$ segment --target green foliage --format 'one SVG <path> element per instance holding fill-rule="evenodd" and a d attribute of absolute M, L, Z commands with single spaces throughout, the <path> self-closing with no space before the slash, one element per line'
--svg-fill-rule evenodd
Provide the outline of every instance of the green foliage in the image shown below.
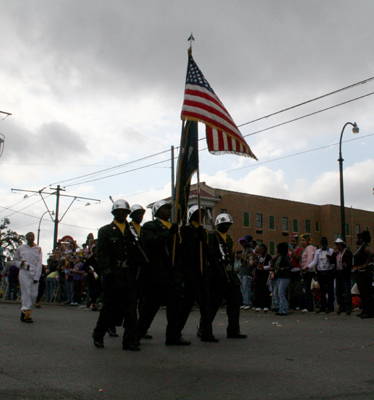
<path fill-rule="evenodd" d="M 18 247 L 26 242 L 26 239 L 24 235 L 20 235 L 16 232 L 9 229 L 4 232 L 2 230 L 6 229 L 10 223 L 10 219 L 4 218 L 0 225 L 0 245 L 3 249 L 3 254 L 6 258 L 8 256 L 13 257 Z"/>

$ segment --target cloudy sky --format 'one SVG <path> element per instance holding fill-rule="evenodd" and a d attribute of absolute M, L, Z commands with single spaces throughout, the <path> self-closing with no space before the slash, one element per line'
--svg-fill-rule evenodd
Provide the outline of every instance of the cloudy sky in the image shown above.
<path fill-rule="evenodd" d="M 204 141 L 200 142 L 201 180 L 214 187 L 317 204 L 339 204 L 338 145 L 341 130 L 346 122 L 357 122 L 361 133 L 353 135 L 350 125 L 345 129 L 343 147 L 346 206 L 374 211 L 373 195 L 374 177 L 373 147 L 374 141 L 374 79 L 373 37 L 374 3 L 370 1 L 335 1 L 167 0 L 152 1 L 42 0 L 36 1 L 0 0 L 1 61 L 0 66 L 0 110 L 12 113 L 10 117 L 0 113 L 0 131 L 5 137 L 5 147 L 0 162 L 0 218 L 10 217 L 12 229 L 20 233 L 37 230 L 40 218 L 46 209 L 38 195 L 11 192 L 12 188 L 35 191 L 60 184 L 66 195 L 100 199 L 100 204 L 86 200 L 75 201 L 60 224 L 59 235 L 71 234 L 82 244 L 87 235 L 111 220 L 109 195 L 144 205 L 170 194 L 170 147 L 179 145 L 181 124 L 180 117 L 187 63 L 188 36 L 194 32 L 193 53 L 195 61 L 236 122 L 258 160 L 234 156 L 213 156 L 208 153 Z M 45 215 L 42 223 L 41 243 L 46 254 L 52 247 L 53 225 Z M 365 80 L 365 83 L 253 123 L 249 122 Z M 61 215 L 70 203 L 70 198 L 61 199 Z M 45 199 L 51 209 L 55 208 L 55 196 Z M 204 138 L 204 128 L 200 125 L 200 137 Z"/>

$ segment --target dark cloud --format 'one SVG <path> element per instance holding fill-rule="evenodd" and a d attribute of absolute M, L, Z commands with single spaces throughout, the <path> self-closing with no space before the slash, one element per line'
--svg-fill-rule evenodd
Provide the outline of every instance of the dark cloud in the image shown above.
<path fill-rule="evenodd" d="M 197 62 L 212 85 L 223 100 L 241 96 L 253 101 L 263 92 L 273 95 L 297 96 L 299 92 L 307 92 L 312 95 L 325 87 L 338 87 L 369 77 L 373 68 L 373 61 L 370 55 L 373 33 L 374 4 L 367 2 L 340 1 L 338 8 L 335 2 L 316 1 L 310 2 L 288 1 L 276 2 L 272 1 L 250 2 L 239 1 L 225 2 L 178 1 L 138 2 L 127 1 L 115 2 L 65 0 L 49 2 L 3 2 L 1 19 L 8 17 L 11 22 L 6 25 L 17 44 L 24 43 L 16 50 L 27 59 L 37 57 L 43 79 L 59 96 L 67 90 L 75 90 L 77 95 L 94 93 L 136 98 L 159 89 L 161 97 L 168 95 L 173 102 L 181 97 L 187 60 L 187 38 L 192 30 L 195 36 L 194 53 Z"/>
<path fill-rule="evenodd" d="M 76 164 L 80 164 L 83 158 L 89 154 L 87 147 L 80 134 L 76 132 L 64 124 L 59 122 L 53 122 L 44 124 L 35 132 L 31 132 L 21 125 L 14 122 L 9 122 L 4 132 L 6 136 L 5 143 L 5 149 L 3 157 L 4 162 L 10 161 L 39 163 L 44 162 L 50 162 L 54 164 L 62 164 L 67 161 L 71 161 L 75 160 Z"/>

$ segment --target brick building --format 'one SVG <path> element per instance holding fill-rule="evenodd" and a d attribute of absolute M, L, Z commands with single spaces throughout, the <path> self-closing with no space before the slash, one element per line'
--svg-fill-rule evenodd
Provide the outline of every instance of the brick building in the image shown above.
<path fill-rule="evenodd" d="M 201 205 L 210 211 L 214 221 L 216 216 L 222 212 L 227 212 L 232 216 L 234 223 L 229 232 L 236 244 L 239 238 L 249 234 L 257 241 L 265 243 L 268 247 L 270 254 L 275 254 L 276 245 L 280 242 L 288 241 L 293 233 L 301 234 L 306 232 L 311 234 L 314 245 L 319 244 L 322 235 L 327 237 L 332 248 L 333 242 L 340 234 L 340 206 L 334 205 L 316 205 L 305 203 L 243 193 L 209 187 L 202 181 L 201 186 Z M 347 245 L 352 249 L 356 250 L 355 239 L 357 233 L 364 230 L 369 230 L 372 234 L 374 225 L 374 212 L 350 208 L 346 208 L 346 229 Z M 189 206 L 197 204 L 197 185 L 192 185 L 190 193 Z M 207 216 L 204 222 L 205 229 L 212 230 L 211 222 Z"/>

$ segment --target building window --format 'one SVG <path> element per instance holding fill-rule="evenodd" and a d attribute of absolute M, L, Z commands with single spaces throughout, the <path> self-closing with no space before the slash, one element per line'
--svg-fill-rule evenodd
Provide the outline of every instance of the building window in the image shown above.
<path fill-rule="evenodd" d="M 275 254 L 275 245 L 273 241 L 270 242 L 270 247 L 269 251 L 271 256 L 274 256 Z"/>
<path fill-rule="evenodd" d="M 315 229 L 317 233 L 318 232 L 320 231 L 319 222 L 316 222 L 316 226 L 315 224 L 316 228 Z"/>
<path fill-rule="evenodd" d="M 257 213 L 256 216 L 256 228 L 262 228 L 263 226 L 262 214 Z"/>
<path fill-rule="evenodd" d="M 361 232 L 361 228 L 359 224 L 357 224 L 356 227 L 356 235 Z"/>
<path fill-rule="evenodd" d="M 275 217 L 273 216 L 269 216 L 269 230 L 275 230 Z"/>
<path fill-rule="evenodd" d="M 305 221 L 306 225 L 306 233 L 311 233 L 311 224 L 310 220 L 307 220 Z"/>
<path fill-rule="evenodd" d="M 348 223 L 346 223 L 346 230 L 345 228 L 346 232 L 346 236 L 351 236 L 350 229 L 350 224 Z"/>
<path fill-rule="evenodd" d="M 282 231 L 288 231 L 288 218 L 286 217 L 282 217 Z"/>
<path fill-rule="evenodd" d="M 243 212 L 243 226 L 247 228 L 251 227 L 250 226 L 250 216 L 249 212 Z"/>
<path fill-rule="evenodd" d="M 299 232 L 298 221 L 297 219 L 293 219 L 293 231 L 294 233 L 298 233 Z"/>

